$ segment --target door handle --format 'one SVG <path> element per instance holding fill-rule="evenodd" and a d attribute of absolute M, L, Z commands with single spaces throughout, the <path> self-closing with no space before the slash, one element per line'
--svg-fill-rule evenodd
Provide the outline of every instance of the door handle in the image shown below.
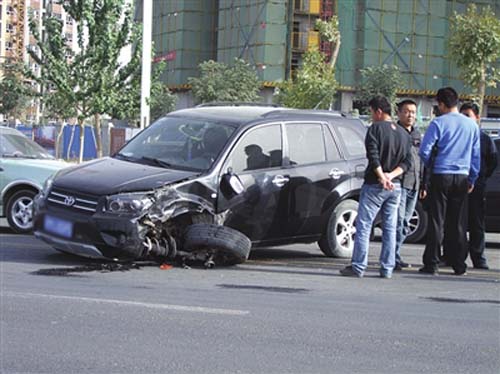
<path fill-rule="evenodd" d="M 278 187 L 283 187 L 289 180 L 289 178 L 281 175 L 278 175 L 274 177 L 272 181 L 273 184 Z"/>
<path fill-rule="evenodd" d="M 330 170 L 329 175 L 331 177 L 334 179 L 337 179 L 342 178 L 340 177 L 346 173 L 342 170 L 336 169 L 338 168 L 334 168 Z"/>

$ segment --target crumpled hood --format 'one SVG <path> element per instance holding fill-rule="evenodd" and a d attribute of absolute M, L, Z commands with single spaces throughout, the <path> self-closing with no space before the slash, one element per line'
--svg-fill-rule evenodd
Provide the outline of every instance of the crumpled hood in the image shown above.
<path fill-rule="evenodd" d="M 130 162 L 107 157 L 85 163 L 61 172 L 57 174 L 53 184 L 54 188 L 58 188 L 85 193 L 98 196 L 127 192 L 142 191 L 146 191 L 150 190 L 195 176 L 199 174 L 195 172 L 169 169 Z"/>

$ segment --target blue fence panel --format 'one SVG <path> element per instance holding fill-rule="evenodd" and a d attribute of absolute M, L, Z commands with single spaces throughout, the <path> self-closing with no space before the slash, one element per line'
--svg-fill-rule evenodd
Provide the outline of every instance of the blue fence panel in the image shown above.
<path fill-rule="evenodd" d="M 16 130 L 17 130 L 24 134 L 24 135 L 30 139 L 32 139 L 33 128 L 30 126 L 26 126 L 22 125 L 20 126 L 16 126 Z"/>
<path fill-rule="evenodd" d="M 65 126 L 63 136 L 63 151 L 62 156 L 66 159 L 75 159 L 79 157 L 80 143 L 80 126 Z M 83 159 L 85 160 L 92 159 L 97 157 L 96 144 L 95 135 L 93 127 L 89 126 L 85 126 L 85 134 L 83 154 Z"/>

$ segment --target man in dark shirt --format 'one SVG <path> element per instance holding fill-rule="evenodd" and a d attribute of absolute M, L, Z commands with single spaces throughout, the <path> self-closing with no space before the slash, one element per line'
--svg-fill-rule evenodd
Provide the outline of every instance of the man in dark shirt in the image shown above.
<path fill-rule="evenodd" d="M 373 222 L 379 211 L 381 211 L 383 224 L 382 247 L 380 258 L 380 276 L 384 278 L 391 278 L 395 263 L 396 228 L 398 207 L 400 202 L 401 187 L 400 186 L 401 174 L 410 168 L 411 162 L 410 136 L 406 130 L 391 121 L 391 105 L 385 97 L 377 96 L 369 102 L 373 123 L 368 130 L 365 140 L 365 145 L 369 163 L 365 172 L 365 179 L 361 192 L 356 223 L 356 235 L 351 264 L 340 271 L 341 275 L 348 276 L 363 277 L 368 261 L 369 240 Z"/>
<path fill-rule="evenodd" d="M 478 178 L 476 181 L 474 189 L 469 195 L 468 219 L 469 235 L 469 244 L 468 251 L 472 261 L 474 268 L 484 269 L 488 269 L 487 261 L 484 255 L 485 241 L 485 190 L 487 178 L 491 176 L 497 166 L 497 154 L 496 147 L 493 141 L 484 131 L 480 131 L 481 164 Z M 478 122 L 480 118 L 478 105 L 474 103 L 464 103 L 460 108 L 460 113 Z"/>
<path fill-rule="evenodd" d="M 404 173 L 401 188 L 401 199 L 398 214 L 398 218 L 396 240 L 396 248 L 395 252 L 396 260 L 395 270 L 400 270 L 412 266 L 402 260 L 401 253 L 401 248 L 404 241 L 409 232 L 409 222 L 414 212 L 418 196 L 420 181 L 420 160 L 418 155 L 418 151 L 421 140 L 421 135 L 419 131 L 415 126 L 417 107 L 416 102 L 409 99 L 400 101 L 397 106 L 399 119 L 398 124 L 408 132 L 411 138 L 412 146 L 412 167 Z"/>

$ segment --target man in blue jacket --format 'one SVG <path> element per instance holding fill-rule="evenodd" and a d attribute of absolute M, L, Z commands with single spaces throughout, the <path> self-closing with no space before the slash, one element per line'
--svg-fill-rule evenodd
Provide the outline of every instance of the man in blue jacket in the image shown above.
<path fill-rule="evenodd" d="M 444 235 L 445 219 L 450 220 L 446 223 L 449 246 L 448 260 L 451 264 L 456 275 L 464 275 L 467 269 L 465 262 L 467 255 L 467 201 L 468 193 L 472 192 L 480 169 L 480 140 L 479 129 L 475 122 L 459 113 L 458 108 L 458 96 L 455 90 L 449 86 L 438 90 L 436 98 L 441 115 L 433 120 L 425 134 L 419 150 L 419 154 L 425 166 L 430 168 L 432 163 L 429 197 L 429 223 L 426 245 L 423 257 L 423 266 L 419 272 L 433 275 L 437 273 L 439 260 L 438 256 Z M 436 146 L 436 154 L 432 158 L 433 146 Z"/>

